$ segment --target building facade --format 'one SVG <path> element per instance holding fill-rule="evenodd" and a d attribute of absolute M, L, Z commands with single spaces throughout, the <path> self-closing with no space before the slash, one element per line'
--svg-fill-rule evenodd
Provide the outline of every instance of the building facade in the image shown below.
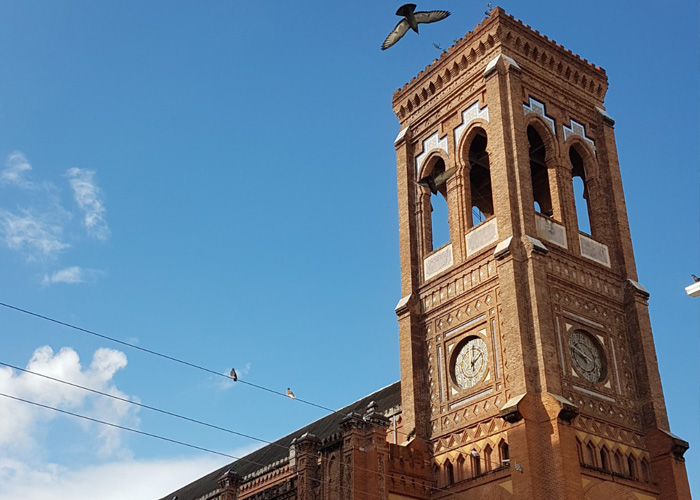
<path fill-rule="evenodd" d="M 614 138 L 614 122 L 604 109 L 607 80 L 605 72 L 498 9 L 393 96 L 393 108 L 402 127 L 396 140 L 402 295 L 397 307 L 402 380 L 170 495 L 163 499 L 424 499 L 604 499 L 671 500 L 691 498 L 683 456 L 689 444 L 670 433 L 647 308 L 648 291 L 638 282 Z"/>

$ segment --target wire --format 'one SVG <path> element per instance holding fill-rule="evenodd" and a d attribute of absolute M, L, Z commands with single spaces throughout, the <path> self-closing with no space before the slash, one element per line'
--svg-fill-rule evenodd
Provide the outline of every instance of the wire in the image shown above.
<path fill-rule="evenodd" d="M 280 447 L 289 450 L 289 447 L 265 440 L 260 438 L 205 422 L 179 414 L 161 409 L 118 396 L 83 386 L 74 383 L 22 368 L 0 361 L 0 365 L 5 366 L 23 372 L 48 379 L 56 382 L 120 401 L 187 421 L 239 436 L 266 444 Z"/>
<path fill-rule="evenodd" d="M 172 361 L 215 375 L 231 380 L 230 376 L 190 362 L 130 343 L 90 330 L 62 321 L 12 305 L 0 301 L 0 306 L 60 325 L 132 348 Z M 288 394 L 237 378 L 237 382 L 284 397 L 285 399 L 289 399 Z M 338 413 L 343 409 L 334 410 L 325 406 L 304 399 L 296 398 L 296 401 L 324 410 L 332 414 Z M 432 444 L 430 440 L 416 436 L 416 438 L 429 444 Z M 398 431 L 397 429 L 397 434 L 408 436 L 410 432 Z"/>
<path fill-rule="evenodd" d="M 69 328 L 135 349 L 209 373 L 215 375 L 229 379 L 229 376 L 202 366 L 171 356 L 127 342 L 90 330 L 65 322 L 24 309 L 8 304 L 0 302 L 1 306 Z M 239 378 L 237 382 L 287 398 L 287 394 L 282 392 L 252 383 Z M 324 406 L 300 398 L 296 398 L 297 401 L 333 413 L 337 411 Z"/>
<path fill-rule="evenodd" d="M 19 401 L 36 406 L 62 413 L 104 425 L 162 440 L 206 452 L 250 463 L 264 467 L 266 464 L 261 464 L 228 454 L 176 440 L 162 436 L 104 421 L 83 415 L 64 410 L 32 401 L 13 396 L 0 392 L 0 396 Z"/>

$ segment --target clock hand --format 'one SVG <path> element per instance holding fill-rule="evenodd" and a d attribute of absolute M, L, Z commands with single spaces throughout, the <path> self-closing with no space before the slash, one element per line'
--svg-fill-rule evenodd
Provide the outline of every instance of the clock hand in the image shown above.
<path fill-rule="evenodd" d="M 482 356 L 482 352 L 480 351 L 478 351 L 478 355 L 474 358 L 473 359 L 471 365 L 473 370 L 475 364 Z"/>
<path fill-rule="evenodd" d="M 572 347 L 584 358 L 589 361 L 590 361 L 590 357 L 577 346 L 575 345 Z"/>

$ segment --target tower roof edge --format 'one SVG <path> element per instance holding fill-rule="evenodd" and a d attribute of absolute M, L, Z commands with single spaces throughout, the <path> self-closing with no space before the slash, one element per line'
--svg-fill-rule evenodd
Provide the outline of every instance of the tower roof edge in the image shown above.
<path fill-rule="evenodd" d="M 541 55 L 545 50 L 565 65 L 587 73 L 600 81 L 607 87 L 607 75 L 604 69 L 592 63 L 509 14 L 502 7 L 495 7 L 489 15 L 441 54 L 408 82 L 394 92 L 392 98 L 394 105 L 424 81 L 434 77 L 434 72 L 447 65 L 449 61 L 457 58 L 459 54 L 472 53 L 474 49 L 483 51 L 484 42 L 488 39 L 508 50 L 508 55 L 512 56 L 511 52 L 525 47 L 538 46 Z"/>

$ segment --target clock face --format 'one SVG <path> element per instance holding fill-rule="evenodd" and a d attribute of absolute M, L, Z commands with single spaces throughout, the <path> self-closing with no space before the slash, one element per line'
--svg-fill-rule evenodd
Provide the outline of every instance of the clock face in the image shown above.
<path fill-rule="evenodd" d="M 455 380 L 458 386 L 463 389 L 467 389 L 473 387 L 484 377 L 488 363 L 488 352 L 486 342 L 478 337 L 470 337 L 458 348 L 453 367 Z"/>
<path fill-rule="evenodd" d="M 580 330 L 576 330 L 571 335 L 569 339 L 570 354 L 573 365 L 578 374 L 590 382 L 599 382 L 604 378 L 605 366 L 604 355 L 598 343 L 594 340 L 592 336 Z"/>

